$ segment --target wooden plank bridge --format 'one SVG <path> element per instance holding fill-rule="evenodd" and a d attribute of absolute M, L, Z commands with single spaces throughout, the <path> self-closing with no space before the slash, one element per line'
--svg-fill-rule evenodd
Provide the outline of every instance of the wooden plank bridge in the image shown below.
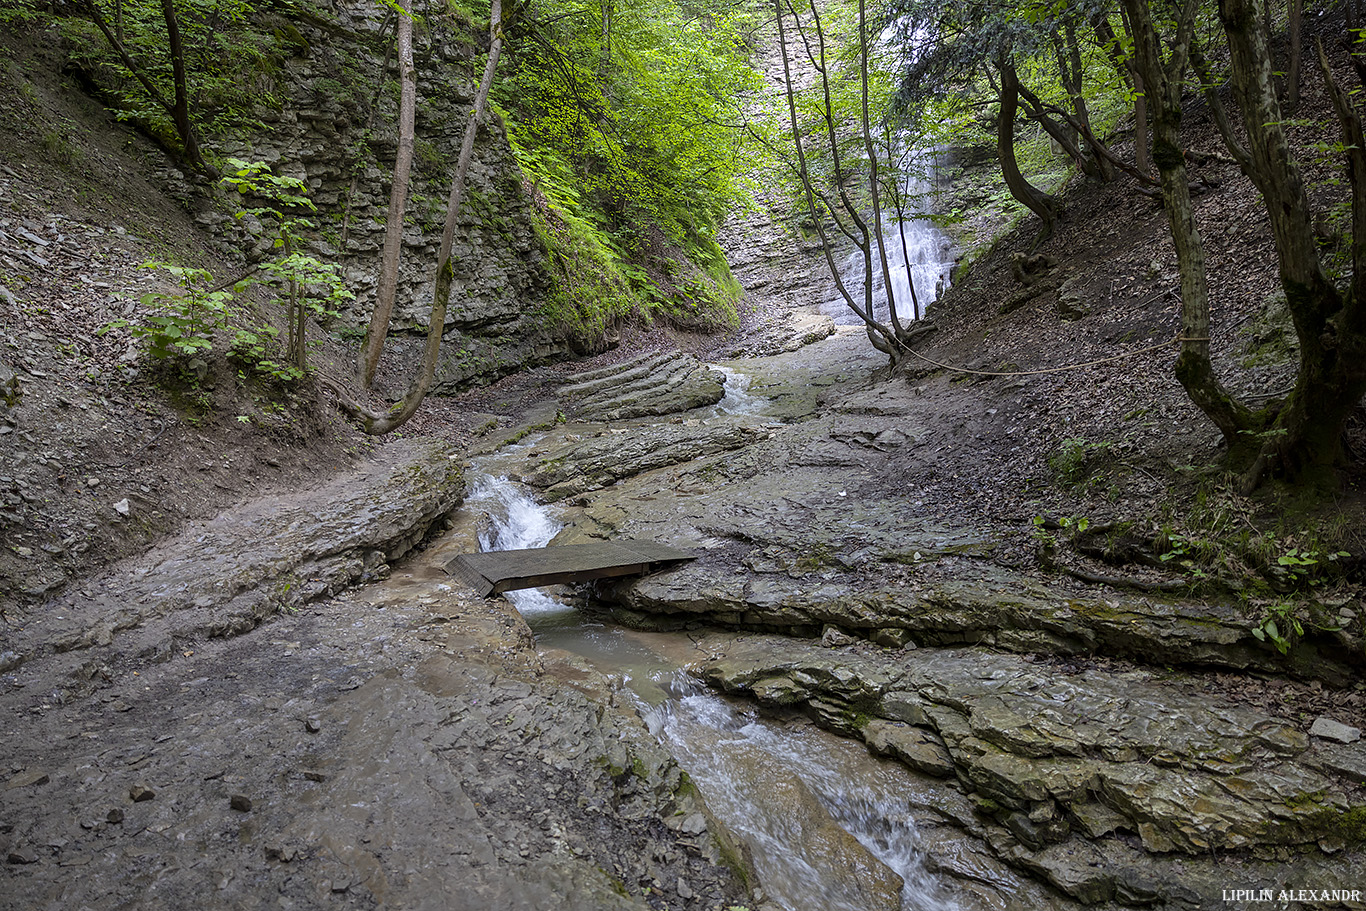
<path fill-rule="evenodd" d="M 646 541 L 622 540 L 458 555 L 446 565 L 446 571 L 485 597 L 513 590 L 623 576 L 647 574 L 671 564 L 696 559 L 693 553 Z"/>

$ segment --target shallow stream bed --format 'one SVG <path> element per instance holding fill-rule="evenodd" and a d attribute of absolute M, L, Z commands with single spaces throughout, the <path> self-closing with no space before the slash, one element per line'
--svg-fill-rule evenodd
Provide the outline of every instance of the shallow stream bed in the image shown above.
<path fill-rule="evenodd" d="M 942 823 L 934 809 L 947 787 L 898 763 L 873 757 L 862 744 L 821 730 L 804 719 L 764 718 L 754 709 L 707 691 L 686 668 L 704 657 L 685 633 L 648 633 L 591 620 L 548 588 L 507 593 L 536 635 L 538 649 L 546 656 L 584 662 L 613 682 L 635 705 L 651 731 L 691 777 L 712 814 L 740 842 L 757 875 L 764 907 L 789 911 L 867 911 L 880 908 L 913 911 L 968 911 L 975 908 L 1046 907 L 1034 893 L 1026 905 L 1014 905 L 1011 896 L 1036 892 L 1003 865 L 984 863 L 988 851 L 960 832 L 945 829 L 947 857 L 973 856 L 982 865 L 967 880 L 946 876 L 953 864 L 929 860 L 917 817 Z M 467 507 L 487 514 L 480 545 L 491 550 L 546 546 L 561 528 L 551 513 L 506 478 L 482 476 L 475 481 Z"/>

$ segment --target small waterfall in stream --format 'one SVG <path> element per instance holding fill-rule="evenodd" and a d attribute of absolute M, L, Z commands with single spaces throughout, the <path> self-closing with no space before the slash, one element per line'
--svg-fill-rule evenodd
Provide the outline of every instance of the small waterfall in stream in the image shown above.
<path fill-rule="evenodd" d="M 767 398 L 750 392 L 752 378 L 748 375 L 720 365 L 712 364 L 711 369 L 721 372 L 725 375 L 724 396 L 719 402 L 703 411 L 704 417 L 709 418 L 725 415 L 753 415 L 761 413 L 770 402 Z"/>
<path fill-rule="evenodd" d="M 473 486 L 468 501 L 483 505 L 490 517 L 490 527 L 480 533 L 480 545 L 483 552 L 544 547 L 563 526 L 551 516 L 549 511 L 504 477 L 481 476 Z M 573 622 L 578 613 L 545 590 L 537 588 L 509 592 L 505 595 L 530 623 L 537 617 L 542 623 Z"/>
<path fill-rule="evenodd" d="M 915 825 L 909 813 L 908 795 L 921 788 L 898 764 L 872 759 L 863 746 L 808 726 L 792 727 L 768 722 L 730 704 L 681 672 L 674 663 L 619 630 L 589 621 L 545 590 L 507 593 L 534 631 L 541 647 L 573 651 L 630 688 L 652 733 L 659 737 L 697 784 L 712 811 L 750 847 L 762 885 L 771 899 L 790 911 L 867 911 L 863 893 L 874 874 L 849 859 L 856 857 L 839 840 L 851 836 L 876 859 L 902 878 L 901 907 L 907 911 L 953 911 L 954 907 L 924 868 Z M 563 526 L 508 478 L 484 476 L 475 485 L 468 500 L 487 508 L 492 526 L 480 539 L 485 551 L 546 545 Z"/>
<path fill-rule="evenodd" d="M 818 865 L 822 851 L 803 851 L 802 841 L 808 838 L 828 848 L 828 838 L 805 830 L 803 815 L 788 799 L 809 791 L 836 823 L 903 880 L 901 906 L 904 911 L 953 911 L 957 906 L 945 896 L 924 866 L 917 831 L 908 811 L 907 796 L 916 786 L 898 765 L 873 760 L 862 745 L 807 726 L 793 728 L 765 722 L 752 712 L 742 712 L 681 673 L 673 680 L 672 698 L 644 713 L 651 730 L 664 741 L 701 790 L 710 808 L 749 846 L 761 880 L 769 896 L 793 911 L 865 911 L 867 905 L 849 871 Z"/>
<path fill-rule="evenodd" d="M 928 217 L 938 168 L 938 152 L 915 153 L 903 189 L 908 217 L 900 221 L 884 211 L 883 237 L 886 248 L 892 290 L 898 314 L 903 322 L 911 322 L 913 315 L 911 292 L 912 285 L 922 314 L 948 288 L 955 255 L 952 242 Z M 862 304 L 864 291 L 864 266 L 862 254 L 856 250 L 847 256 L 840 270 L 842 281 L 855 300 Z M 887 291 L 874 240 L 873 249 L 873 298 L 875 318 L 885 323 L 890 320 Z M 831 295 L 821 309 L 839 325 L 863 325 L 833 288 Z"/>

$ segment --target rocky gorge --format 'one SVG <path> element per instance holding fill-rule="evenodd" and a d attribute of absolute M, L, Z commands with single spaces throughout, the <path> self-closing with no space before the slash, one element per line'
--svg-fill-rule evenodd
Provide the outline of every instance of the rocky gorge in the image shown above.
<path fill-rule="evenodd" d="M 727 410 L 719 374 L 677 354 L 574 377 L 516 433 L 492 432 L 467 453 L 428 443 L 386 448 L 386 460 L 312 491 L 250 504 L 195 527 L 71 592 L 6 639 L 5 907 L 183 907 L 576 907 L 781 908 L 782 885 L 754 878 L 755 853 L 667 745 L 653 736 L 613 673 L 539 641 L 511 605 L 464 591 L 442 568 L 454 554 L 477 549 L 488 506 L 467 494 L 471 471 L 507 473 L 547 501 L 564 527 L 554 542 L 643 537 L 696 551 L 689 566 L 580 594 L 586 615 L 645 629 L 696 678 L 730 697 L 749 700 L 795 736 L 814 723 L 899 766 L 895 799 L 915 822 L 916 850 L 944 908 L 1256 907 L 1220 898 L 1230 889 L 1312 890 L 1327 897 L 1280 907 L 1362 907 L 1357 883 L 1366 747 L 1339 732 L 1305 726 L 1201 691 L 1199 674 L 1168 666 L 1256 668 L 1267 663 L 1217 604 L 1124 595 L 1041 580 L 992 558 L 1005 543 L 897 497 L 870 496 L 882 459 L 932 437 L 914 388 L 883 382 L 859 334 L 844 330 L 793 352 L 725 364 L 750 382 L 745 409 Z M 821 836 L 812 857 L 852 869 L 861 907 L 902 907 L 902 879 L 847 836 Z M 805 785 L 751 771 L 808 833 L 823 831 L 829 806 Z M 591 393 L 608 420 L 561 418 Z M 1127 666 L 1069 665 L 1103 655 L 1130 655 Z"/>
<path fill-rule="evenodd" d="M 7 573 L 34 561 L 60 562 L 88 514 L 132 556 L 33 584 L 0 614 L 0 908 L 448 908 L 919 909 L 1366 908 L 1361 865 L 1366 822 L 1359 600 L 1323 597 L 1326 621 L 1285 657 L 1255 635 L 1256 617 L 1235 593 L 1201 594 L 1160 566 L 1146 589 L 1044 566 L 1030 515 L 1124 510 L 1217 449 L 1156 354 L 1067 377 L 974 376 L 921 364 L 891 372 L 858 330 L 840 329 L 814 305 L 823 278 L 815 252 L 764 216 L 729 226 L 732 268 L 751 296 L 740 333 L 717 340 L 664 330 L 592 364 L 526 368 L 567 351 L 531 318 L 542 266 L 497 134 L 482 139 L 474 186 L 491 201 L 462 226 L 466 312 L 452 318 L 445 389 L 510 374 L 503 382 L 445 402 L 413 438 L 362 447 L 268 414 L 239 451 L 176 412 L 140 409 L 56 366 L 62 301 L 88 322 L 111 306 L 108 286 L 135 287 L 132 240 L 87 215 L 34 220 L 33 162 L 0 178 L 0 198 L 16 212 L 0 240 L 58 265 L 0 304 L 23 315 L 22 404 L 5 414 Z M 1129 248 L 1079 217 L 1053 243 L 1126 271 L 1126 286 L 1087 271 L 1068 290 L 1088 298 L 1087 315 L 1060 317 L 1046 295 L 1010 309 L 1009 250 L 987 256 L 935 310 L 935 358 L 980 371 L 1086 358 L 1165 334 L 1172 316 L 1152 306 L 1173 283 L 1162 253 Z M 484 477 L 502 477 L 561 525 L 553 544 L 638 537 L 694 551 L 688 566 L 569 592 L 571 634 L 461 588 L 443 567 L 484 544 L 494 509 L 475 492 Z M 358 288 L 370 281 L 379 194 L 353 185 L 338 152 L 360 120 L 341 93 L 311 93 L 334 41 L 379 33 L 383 13 L 344 8 L 345 31 L 306 22 L 285 71 L 296 96 L 265 139 L 235 150 L 306 179 L 323 204 L 356 213 L 326 246 L 349 256 Z M 1078 439 L 1115 467 L 1114 494 L 1043 491 L 1049 455 Z M 666 656 L 643 671 L 587 651 L 600 637 Z M 729 713 L 696 741 L 674 736 L 689 699 Z M 166 520 L 186 475 L 215 493 Z M 202 208 L 174 230 L 235 229 L 224 212 Z M 87 511 L 40 525 L 35 515 L 65 492 Z M 1089 200 L 1095 211 L 1147 207 L 1109 186 Z M 816 780 L 795 773 L 796 743 L 825 761 Z M 249 226 L 204 240 L 219 250 L 251 245 Z M 169 450 L 191 465 L 162 478 L 146 465 Z M 762 813 L 788 823 L 779 845 L 750 825 Z M 769 871 L 782 854 L 810 862 L 790 882 Z M 57 453 L 58 430 L 79 423 L 87 438 Z M 420 271 L 404 274 L 404 301 L 422 300 Z M 1272 383 L 1278 369 L 1257 365 L 1239 381 Z M 1124 438 L 1101 449 L 1101 427 L 1121 427 Z M 138 423 L 105 429 L 125 409 Z M 850 817 L 873 819 L 856 837 Z"/>

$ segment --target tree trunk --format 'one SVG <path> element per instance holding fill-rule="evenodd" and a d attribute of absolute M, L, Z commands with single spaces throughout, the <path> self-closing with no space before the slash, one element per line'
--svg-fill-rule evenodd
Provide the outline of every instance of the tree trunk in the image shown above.
<path fill-rule="evenodd" d="M 1302 38 L 1303 0 L 1287 0 L 1287 36 L 1290 47 L 1287 90 L 1287 106 L 1292 110 L 1298 107 L 1300 100 L 1300 74 L 1302 66 Z"/>
<path fill-rule="evenodd" d="M 173 0 L 161 0 L 161 6 L 168 33 L 168 48 L 172 63 L 175 98 L 171 113 L 178 133 L 182 141 L 184 156 L 187 165 L 201 171 L 208 171 L 201 154 L 196 134 L 190 119 L 188 92 L 184 59 L 184 52 Z"/>
<path fill-rule="evenodd" d="M 1229 394 L 1214 373 L 1210 356 L 1210 324 L 1208 283 L 1203 242 L 1197 227 L 1180 139 L 1181 97 L 1191 38 L 1190 16 L 1186 17 L 1171 44 L 1170 57 L 1164 64 L 1156 31 L 1150 17 L 1146 0 L 1124 0 L 1133 37 L 1137 63 L 1150 99 L 1153 125 L 1153 158 L 1161 175 L 1162 195 L 1177 255 L 1181 282 L 1182 347 L 1174 371 L 1191 400 L 1215 423 L 1231 448 L 1240 443 L 1239 433 L 1252 425 L 1252 414 Z M 1193 6 L 1187 5 L 1187 13 L 1193 14 Z"/>
<path fill-rule="evenodd" d="M 789 57 L 783 0 L 774 0 L 780 46 L 783 62 L 785 95 L 788 109 L 790 130 L 798 161 L 798 174 L 807 203 L 808 210 L 820 238 L 822 251 L 838 292 L 849 307 L 864 323 L 871 344 L 895 362 L 901 351 L 895 334 L 875 320 L 871 305 L 871 250 L 869 232 L 845 191 L 839 148 L 834 125 L 829 75 L 825 68 L 823 33 L 814 3 L 812 9 L 819 45 L 819 58 L 812 54 L 809 44 L 805 45 L 808 56 L 820 75 L 824 92 L 823 120 L 832 153 L 835 183 L 841 202 L 859 232 L 844 231 L 860 250 L 865 263 L 864 304 L 856 302 L 843 279 L 834 257 L 832 245 L 816 202 L 816 194 L 807 164 L 800 123 L 797 116 L 794 84 Z M 793 16 L 800 32 L 801 26 L 794 9 Z"/>
<path fill-rule="evenodd" d="M 889 309 L 889 318 L 893 334 L 899 337 L 903 332 L 898 314 L 884 236 L 879 173 L 879 156 L 871 133 L 869 106 L 868 47 L 865 0 L 859 0 L 858 7 L 860 84 L 861 90 L 861 121 L 862 137 L 869 162 L 869 184 L 873 214 L 872 236 L 875 241 Z M 872 284 L 870 279 L 865 285 L 868 312 L 873 315 Z M 871 257 L 866 257 L 869 267 L 871 273 Z"/>
<path fill-rule="evenodd" d="M 1033 186 L 1020 172 L 1015 153 L 1014 126 L 1019 104 L 1019 80 L 1013 65 L 1004 51 L 998 58 L 997 65 L 1002 80 L 999 88 L 1000 108 L 997 130 L 998 154 L 1004 180 L 1011 195 L 1037 215 L 1043 223 L 1039 242 L 1051 235 L 1056 223 L 1058 203 L 1055 198 Z"/>
<path fill-rule="evenodd" d="M 168 47 L 172 62 L 175 91 L 175 101 L 169 103 L 141 67 L 134 61 L 119 37 L 112 32 L 94 0 L 84 0 L 84 7 L 131 74 L 137 79 L 153 102 L 162 108 L 171 117 L 181 142 L 181 153 L 184 164 L 216 179 L 217 173 L 203 159 L 189 113 L 189 103 L 183 49 L 172 0 L 161 0 L 161 7 L 168 30 Z"/>
<path fill-rule="evenodd" d="M 1343 458 L 1341 435 L 1344 422 L 1366 391 L 1366 340 L 1363 336 L 1362 304 L 1354 294 L 1340 295 L 1324 268 L 1313 229 L 1313 214 L 1300 170 L 1290 151 L 1277 98 L 1267 38 L 1250 0 L 1219 0 L 1219 17 L 1229 44 L 1233 85 L 1243 116 L 1252 168 L 1250 176 L 1263 197 L 1277 251 L 1280 277 L 1300 345 L 1300 361 L 1295 388 L 1278 415 L 1276 429 L 1284 432 L 1270 439 L 1259 462 L 1280 471 L 1289 480 L 1326 484 Z M 1359 120 L 1353 137 L 1353 110 L 1343 97 L 1333 94 L 1346 139 L 1360 143 Z M 1357 183 L 1365 175 L 1357 152 L 1349 155 L 1355 213 L 1362 204 L 1363 187 Z M 1248 476 L 1247 487 L 1259 480 Z M 1336 88 L 1329 75 L 1330 94 Z M 1357 272 L 1366 264 L 1355 262 Z"/>
<path fill-rule="evenodd" d="M 413 58 L 411 0 L 399 0 L 397 31 L 398 60 L 401 86 L 398 147 L 391 191 L 375 305 L 360 355 L 361 388 L 367 388 L 373 383 L 394 308 L 404 228 L 404 218 L 415 140 L 416 73 Z"/>
<path fill-rule="evenodd" d="M 1149 138 L 1147 100 L 1145 83 L 1141 75 L 1135 73 L 1135 84 L 1134 117 L 1135 165 L 1138 171 L 1145 174 L 1151 173 L 1151 165 L 1149 153 Z"/>
<path fill-rule="evenodd" d="M 1089 111 L 1083 90 L 1084 70 L 1080 46 L 1075 25 L 1070 20 L 1064 27 L 1064 41 L 1058 48 L 1057 52 L 1064 85 L 1071 101 L 1073 117 L 1070 122 L 1079 139 L 1085 142 L 1091 153 L 1080 166 L 1087 173 L 1104 182 L 1112 181 L 1115 177 L 1114 163 L 1100 149 L 1101 144 L 1090 124 Z"/>
<path fill-rule="evenodd" d="M 1198 41 L 1192 39 L 1190 47 L 1191 62 L 1204 88 L 1204 94 L 1217 128 L 1231 157 L 1237 162 L 1242 172 L 1250 177 L 1253 166 L 1249 153 L 1234 133 L 1218 89 L 1214 84 L 1209 68 L 1204 58 Z"/>
<path fill-rule="evenodd" d="M 453 278 L 451 250 L 477 134 L 486 106 L 502 45 L 501 0 L 491 0 L 490 45 L 488 60 L 465 131 L 448 202 L 442 237 L 438 251 L 433 301 L 423 358 L 418 373 L 404 398 L 392 408 L 382 414 L 370 412 L 349 399 L 337 384 L 328 384 L 338 396 L 339 405 L 358 422 L 365 432 L 374 435 L 388 433 L 406 423 L 416 411 L 430 388 L 435 375 Z"/>
<path fill-rule="evenodd" d="M 1144 80 L 1136 61 L 1123 53 L 1120 41 L 1109 19 L 1108 9 L 1102 8 L 1092 15 L 1092 26 L 1105 52 L 1110 58 L 1114 67 L 1131 85 L 1134 91 L 1134 128 L 1135 168 L 1140 174 L 1147 175 L 1151 173 L 1148 145 L 1148 115 Z M 1120 10 L 1126 27 L 1132 36 L 1133 30 L 1128 19 L 1127 10 L 1122 4 Z"/>

